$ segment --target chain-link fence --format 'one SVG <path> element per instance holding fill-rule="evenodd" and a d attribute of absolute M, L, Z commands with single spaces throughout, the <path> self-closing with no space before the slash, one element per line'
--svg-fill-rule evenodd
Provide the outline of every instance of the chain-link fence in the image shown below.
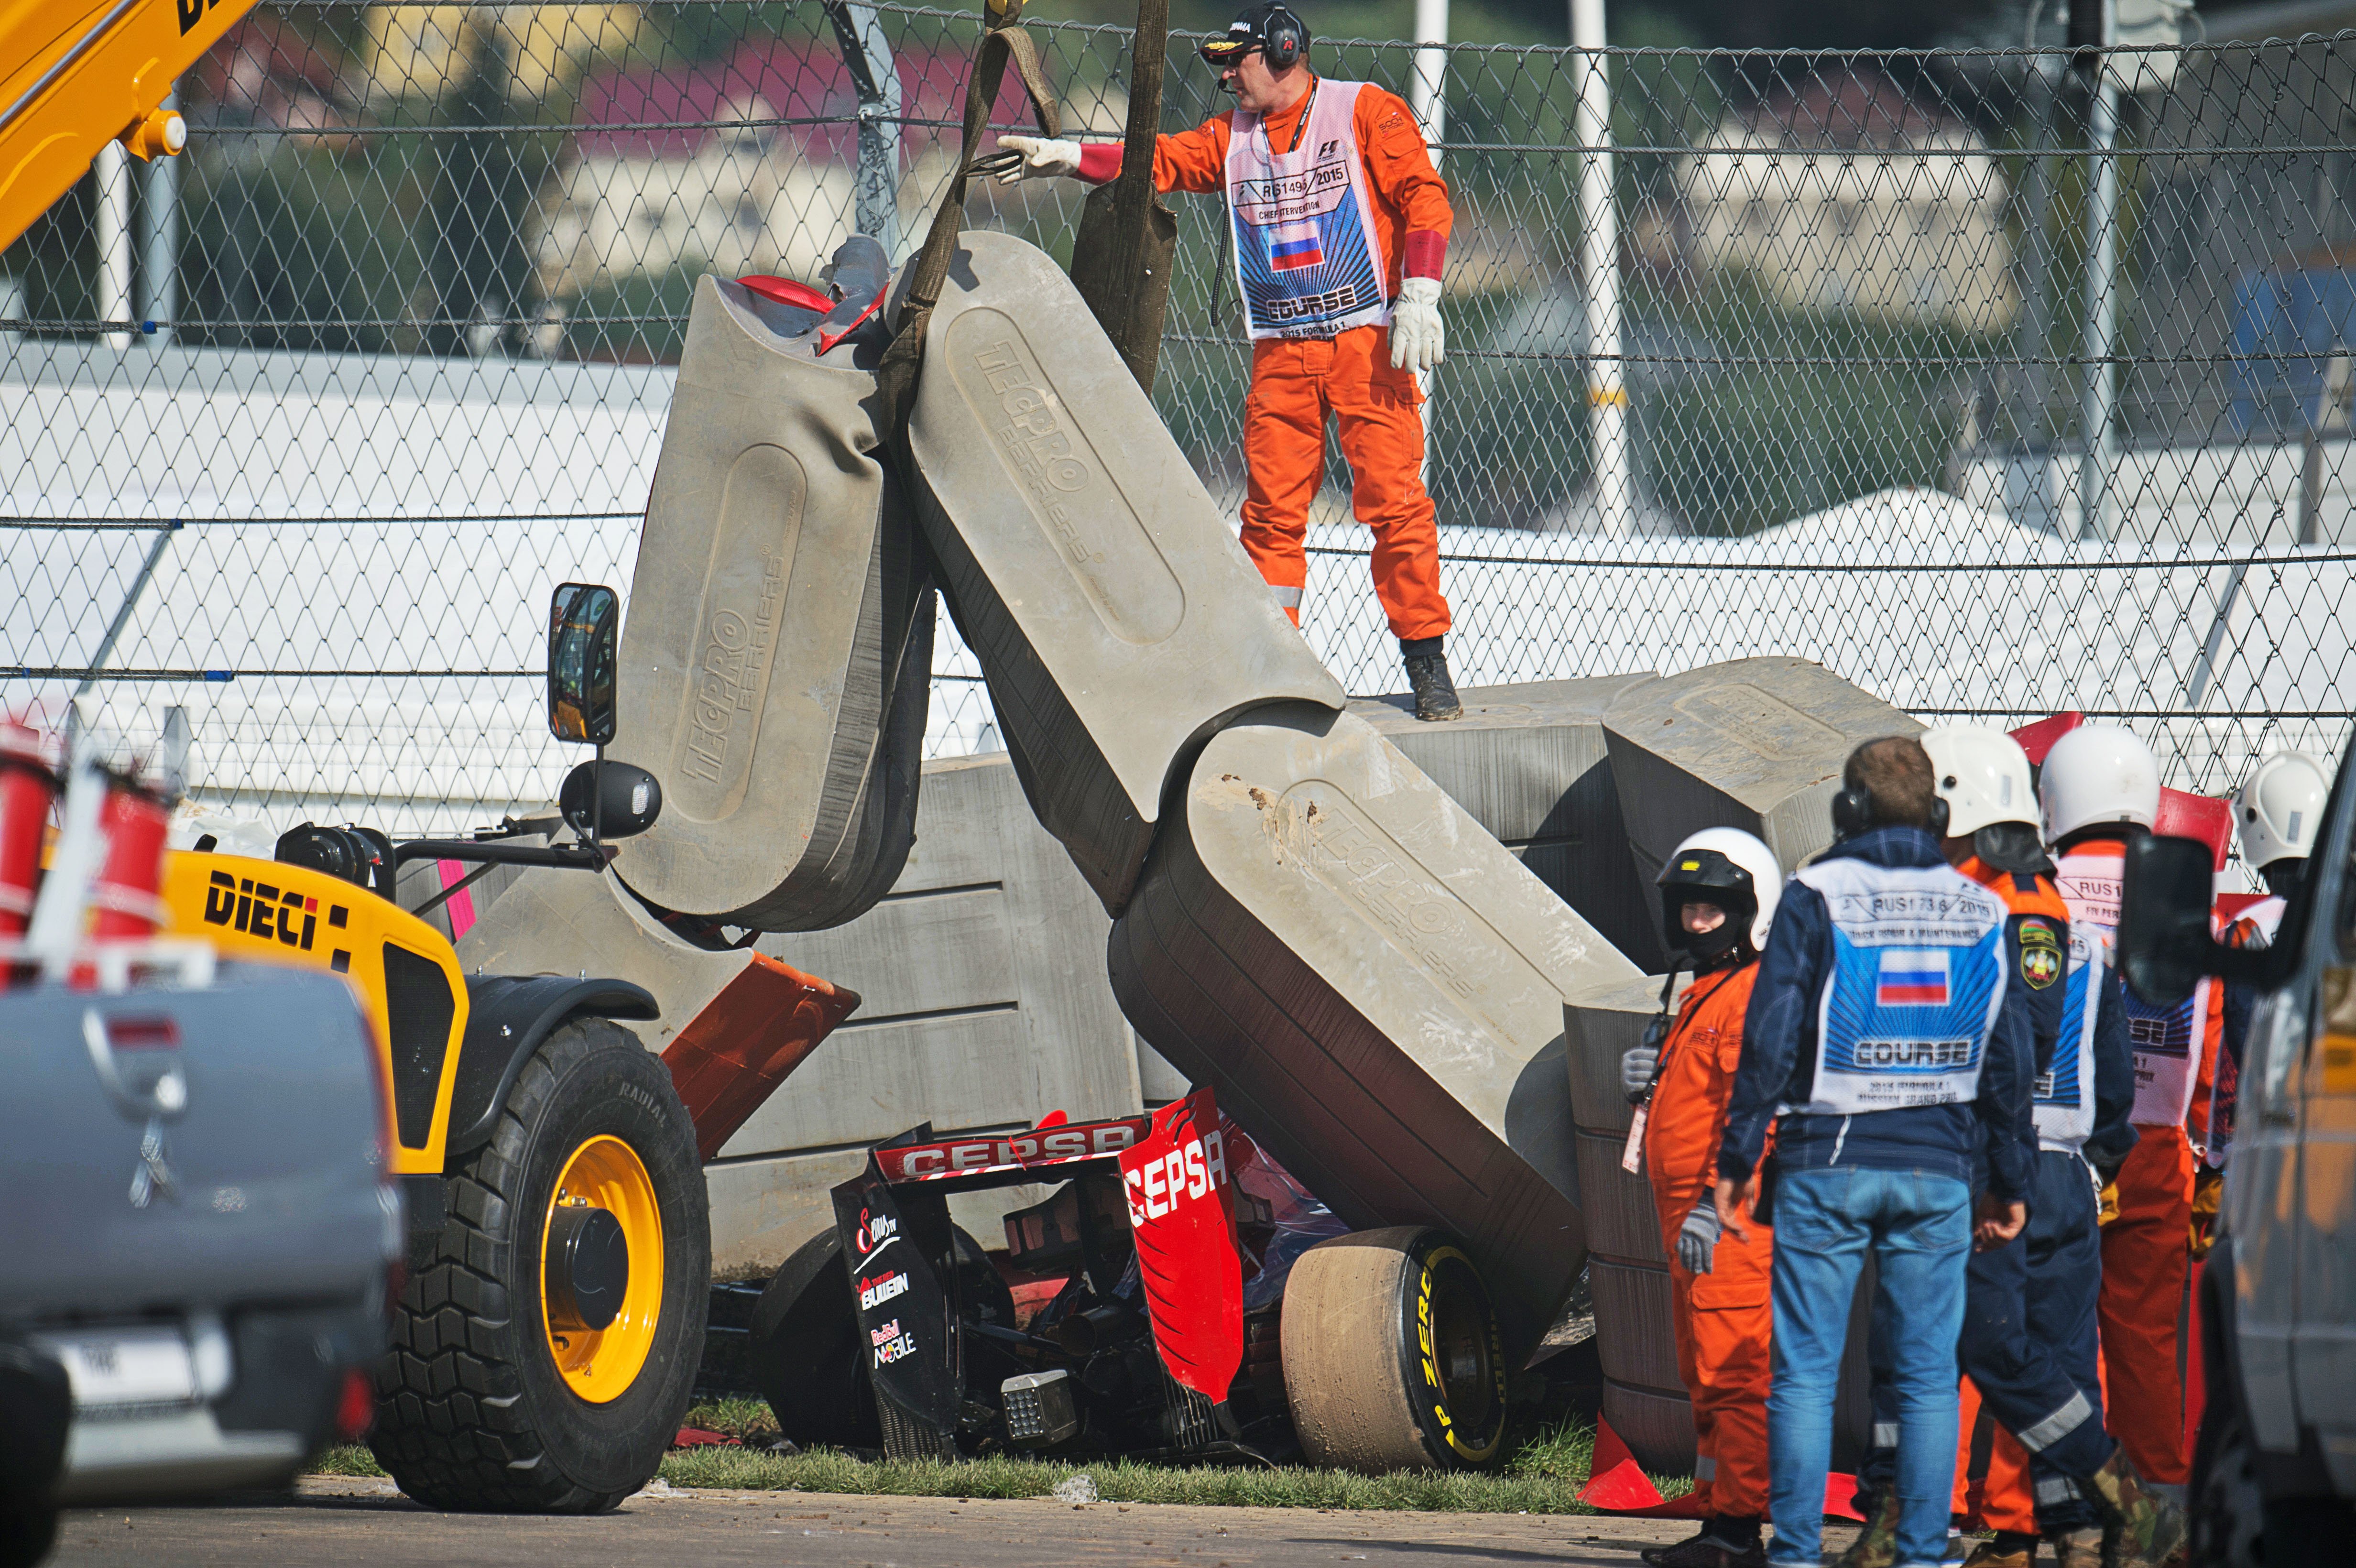
<path fill-rule="evenodd" d="M 1423 56 L 1439 88 L 1426 118 L 1455 207 L 1428 479 L 1440 505 L 1459 680 L 1478 683 L 1663 669 L 1758 653 L 1806 656 L 1921 715 L 2026 720 L 2067 707 L 2125 719 L 2154 741 L 2176 785 L 2222 794 L 2262 749 L 2338 750 L 2356 716 L 2356 664 L 2341 618 L 2352 561 L 2348 346 L 2356 334 L 2356 33 L 2287 44 L 1810 55 L 1456 46 Z M 2 703 L 59 714 L 74 693 L 128 746 L 185 723 L 205 798 L 277 819 L 337 813 L 405 829 L 461 826 L 548 795 L 567 758 L 539 720 L 542 605 L 557 580 L 628 581 L 693 281 L 704 270 L 809 278 L 854 228 L 912 251 L 949 173 L 975 15 L 844 0 L 474 5 L 324 0 L 258 12 L 179 86 L 194 144 L 178 161 L 101 169 L 0 261 Z M 1217 197 L 1176 197 L 1183 242 L 1156 400 L 1215 494 L 1236 504 L 1248 360 Z M 1315 510 L 1305 633 L 1354 691 L 1398 686 L 1337 452 Z M 1111 138 L 1125 122 L 1125 31 L 1033 20 L 1078 134 Z M 1081 187 L 1039 181 L 978 191 L 973 215 L 1067 256 Z M 940 753 L 995 744 L 977 668 L 945 624 L 930 743 Z M 1320 42 L 1321 72 L 1409 90 L 1414 45 Z M 1164 125 L 1194 125 L 1226 105 L 1185 38 L 1173 39 Z M 1023 121 L 1012 83 L 994 119 Z"/>

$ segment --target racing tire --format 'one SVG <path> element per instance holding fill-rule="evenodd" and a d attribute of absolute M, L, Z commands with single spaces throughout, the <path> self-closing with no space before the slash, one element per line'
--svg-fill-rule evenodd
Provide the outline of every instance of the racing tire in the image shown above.
<path fill-rule="evenodd" d="M 1303 1253 L 1288 1277 L 1281 1302 L 1280 1336 L 1285 1392 L 1298 1439 L 1312 1463 L 1375 1474 L 1405 1469 L 1488 1468 L 1503 1458 L 1507 1414 L 1506 1366 L 1500 1327 L 1479 1272 L 1462 1247 L 1443 1232 L 1421 1227 L 1394 1227 L 1334 1237 Z"/>
<path fill-rule="evenodd" d="M 710 1267 L 709 1205 L 692 1125 L 663 1064 L 630 1031 L 605 1019 L 583 1016 L 556 1028 L 524 1063 L 487 1145 L 454 1162 L 445 1179 L 448 1218 L 427 1259 L 417 1259 L 398 1299 L 369 1446 L 381 1466 L 420 1504 L 448 1510 L 590 1513 L 612 1508 L 653 1478 L 689 1405 L 704 1340 Z M 600 1324 L 542 1264 L 549 1240 L 584 1214 L 626 1244 L 626 1268 L 584 1285 L 615 1312 Z"/>
<path fill-rule="evenodd" d="M 753 1381 L 768 1403 L 783 1437 L 799 1446 L 881 1448 L 883 1441 L 839 1232 L 830 1225 L 796 1249 L 766 1287 L 750 1320 L 745 1365 Z"/>

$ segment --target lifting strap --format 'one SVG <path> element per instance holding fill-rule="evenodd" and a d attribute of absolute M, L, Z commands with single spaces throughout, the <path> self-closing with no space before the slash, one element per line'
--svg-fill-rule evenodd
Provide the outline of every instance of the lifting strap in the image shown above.
<path fill-rule="evenodd" d="M 962 226 L 969 181 L 973 176 L 978 145 L 988 130 L 989 114 L 997 99 L 1006 66 L 1012 61 L 1029 98 L 1042 135 L 1058 138 L 1062 121 L 1057 102 L 1047 87 L 1035 41 L 1018 22 L 1023 0 L 990 0 L 984 15 L 985 27 L 968 83 L 958 165 L 936 211 L 925 242 L 912 263 L 895 334 L 878 368 L 879 430 L 894 432 L 894 446 L 904 447 L 905 421 L 913 409 L 927 321 L 944 286 Z"/>
<path fill-rule="evenodd" d="M 1160 124 L 1168 36 L 1168 0 L 1140 0 L 1136 30 L 1132 40 L 1130 93 L 1121 174 L 1116 180 L 1091 192 L 1085 204 L 1069 271 L 1075 285 L 1142 388 L 1151 394 L 1175 256 L 1177 233 L 1174 213 L 1158 197 L 1152 174 Z"/>

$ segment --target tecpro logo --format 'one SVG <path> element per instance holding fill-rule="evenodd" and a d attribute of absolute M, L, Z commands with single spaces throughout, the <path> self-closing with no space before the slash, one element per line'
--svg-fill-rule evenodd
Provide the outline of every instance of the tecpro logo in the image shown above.
<path fill-rule="evenodd" d="M 715 607 L 706 622 L 694 693 L 690 710 L 691 724 L 682 767 L 685 775 L 719 783 L 729 760 L 729 747 L 739 712 L 753 709 L 776 630 L 784 589 L 784 552 L 772 551 L 763 555 L 761 578 L 750 616 L 727 604 Z"/>

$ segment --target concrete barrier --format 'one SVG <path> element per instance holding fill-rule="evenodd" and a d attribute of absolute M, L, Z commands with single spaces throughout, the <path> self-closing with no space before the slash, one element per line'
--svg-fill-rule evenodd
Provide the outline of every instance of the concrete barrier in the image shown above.
<path fill-rule="evenodd" d="M 1613 777 L 1638 876 L 1648 890 L 1675 845 L 1694 831 L 1712 826 L 1736 827 L 1763 838 L 1789 870 L 1832 842 L 1829 805 L 1846 757 L 1859 742 L 1887 735 L 1919 733 L 1924 727 L 1913 718 L 1813 663 L 1793 658 L 1755 658 L 1707 666 L 1632 688 L 1612 706 L 1604 720 Z"/>
<path fill-rule="evenodd" d="M 926 332 L 925 365 L 908 441 L 922 482 L 917 507 L 957 623 L 982 666 L 1001 731 L 1039 820 L 1065 846 L 1109 912 L 1124 905 L 1152 838 L 1166 784 L 1223 720 L 1257 704 L 1298 699 L 1340 709 L 1344 692 L 1282 614 L 1185 457 L 1060 268 L 1040 250 L 1003 234 L 967 232 Z"/>
<path fill-rule="evenodd" d="M 1458 1233 L 1479 1263 L 1514 1340 L 1532 1344 L 1565 1298 L 1585 1254 L 1562 1047 L 1562 1003 L 1635 980 L 1640 973 L 1365 720 L 1302 703 L 1255 710 L 1220 731 L 1202 751 L 1109 945 L 1114 990 L 1141 1035 L 1194 1079 L 1215 1083 L 1224 1104 L 1319 1196 L 1356 1227 L 1430 1222 Z"/>
<path fill-rule="evenodd" d="M 763 936 L 756 949 L 862 994 L 862 1008 L 835 1030 L 726 1145 L 708 1169 L 716 1267 L 739 1270 L 772 1267 L 831 1218 L 830 1189 L 860 1169 L 866 1147 L 927 1120 L 942 1132 L 1026 1127 L 1055 1109 L 1078 1119 L 1135 1113 L 1149 1081 L 1165 1100 L 1184 1088 L 1159 1058 L 1141 1051 L 1112 995 L 1102 960 L 1109 919 L 1059 844 L 1038 825 L 1004 753 L 927 763 L 916 841 L 891 892 L 861 918 L 828 932 Z M 987 1245 L 1000 1245 L 999 1214 L 1046 1196 L 1030 1188 L 959 1195 L 951 1213 Z"/>

